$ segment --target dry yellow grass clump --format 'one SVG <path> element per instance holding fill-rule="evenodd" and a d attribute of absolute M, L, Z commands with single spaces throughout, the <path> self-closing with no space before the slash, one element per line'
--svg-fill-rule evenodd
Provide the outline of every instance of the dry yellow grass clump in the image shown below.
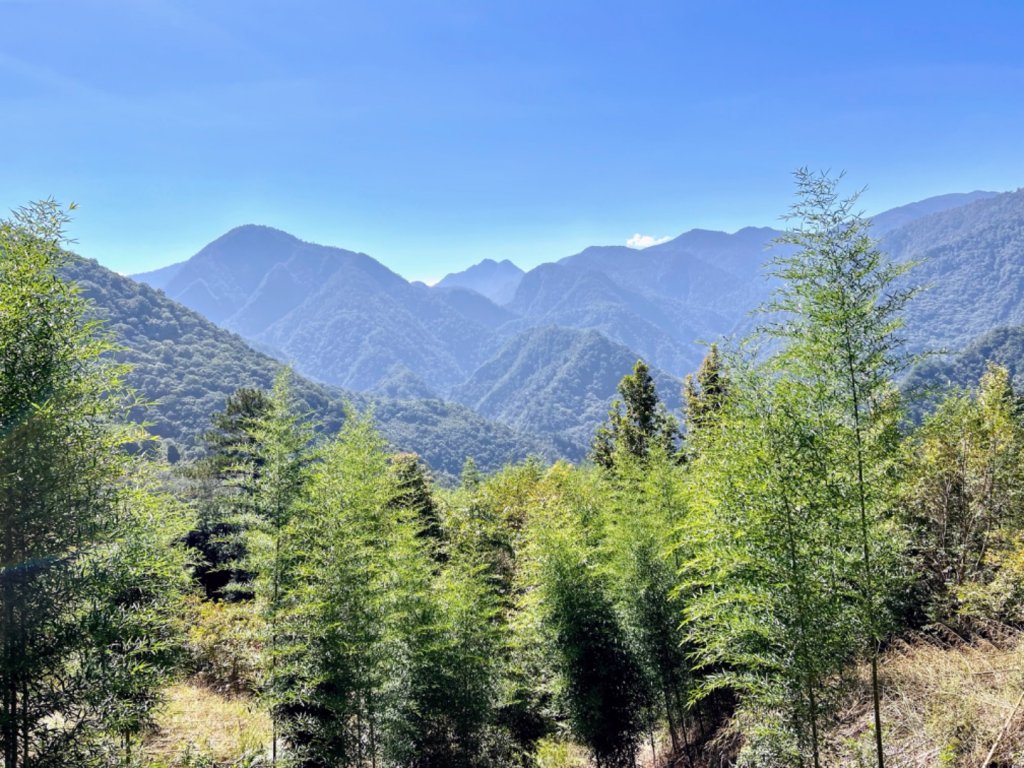
<path fill-rule="evenodd" d="M 172 765 L 184 753 L 200 754 L 221 764 L 229 765 L 241 756 L 266 752 L 270 740 L 271 726 L 269 717 L 265 711 L 259 708 L 250 696 L 226 696 L 191 682 L 182 682 L 169 687 L 166 692 L 167 700 L 157 716 L 157 730 L 146 739 L 145 750 L 150 757 Z"/>
<path fill-rule="evenodd" d="M 880 670 L 883 676 L 883 723 L 889 768 L 981 767 L 1000 768 L 1024 765 L 1024 634 L 1007 626 L 987 622 L 974 625 L 969 635 L 941 627 L 897 643 L 886 653 Z M 872 765 L 869 700 L 852 707 L 842 730 L 846 739 L 835 759 L 838 766 Z"/>

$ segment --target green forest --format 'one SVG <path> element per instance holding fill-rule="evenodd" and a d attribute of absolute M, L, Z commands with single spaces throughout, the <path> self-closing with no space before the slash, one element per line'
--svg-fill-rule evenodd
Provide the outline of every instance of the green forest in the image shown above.
<path fill-rule="evenodd" d="M 295 377 L 285 368 L 268 388 L 238 386 L 189 455 L 170 465 L 166 448 L 137 422 L 145 403 L 127 383 L 133 372 L 67 270 L 66 210 L 51 201 L 28 205 L 0 224 L 0 760 L 2 768 L 268 766 L 293 768 L 667 767 L 1010 766 L 1024 761 L 1020 684 L 1024 641 L 1024 413 L 1007 369 L 990 362 L 975 381 L 938 393 L 904 385 L 918 360 L 904 348 L 904 310 L 916 299 L 914 265 L 890 262 L 835 177 L 800 170 L 786 234 L 768 272 L 776 288 L 749 337 L 715 343 L 682 388 L 680 412 L 662 403 L 645 362 L 622 374 L 618 399 L 580 464 L 534 458 L 487 473 L 467 459 L 457 483 L 436 483 L 419 455 L 397 451 L 379 434 L 374 408 L 349 404 L 325 427 L 296 392 Z"/>

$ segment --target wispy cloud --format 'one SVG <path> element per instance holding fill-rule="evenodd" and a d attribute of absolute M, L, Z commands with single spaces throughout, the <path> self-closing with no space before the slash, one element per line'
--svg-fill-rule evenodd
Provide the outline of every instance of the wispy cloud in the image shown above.
<path fill-rule="evenodd" d="M 645 235 L 636 233 L 626 241 L 626 246 L 635 249 L 643 249 L 648 247 L 666 242 L 671 239 L 669 236 L 657 238 L 651 235 Z"/>

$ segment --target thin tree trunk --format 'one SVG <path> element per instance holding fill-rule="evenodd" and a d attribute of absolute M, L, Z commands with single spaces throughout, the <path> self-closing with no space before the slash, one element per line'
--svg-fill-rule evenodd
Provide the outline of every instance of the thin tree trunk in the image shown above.
<path fill-rule="evenodd" d="M 817 703 L 813 687 L 809 679 L 807 689 L 809 700 L 810 708 L 812 747 L 812 751 L 814 768 L 820 768 L 819 746 L 819 742 L 817 722 Z"/>
<path fill-rule="evenodd" d="M 860 394 L 857 382 L 849 329 L 846 327 L 846 346 L 850 391 L 853 407 L 852 412 L 856 451 L 858 495 L 865 581 L 864 590 L 871 634 L 870 661 L 877 764 L 878 768 L 884 768 L 884 755 L 880 709 L 880 691 L 877 668 L 878 652 L 878 635 L 876 627 L 875 605 L 869 534 L 866 505 L 866 486 L 864 478 L 864 454 L 860 413 Z"/>
<path fill-rule="evenodd" d="M 672 713 L 673 708 L 669 686 L 666 684 L 663 693 L 665 704 L 666 716 L 673 752 L 679 751 L 677 730 Z"/>

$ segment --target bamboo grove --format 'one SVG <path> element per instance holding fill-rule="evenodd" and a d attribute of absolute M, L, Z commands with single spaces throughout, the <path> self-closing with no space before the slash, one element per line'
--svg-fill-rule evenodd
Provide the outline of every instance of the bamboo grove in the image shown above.
<path fill-rule="evenodd" d="M 665 411 L 642 361 L 626 376 L 587 463 L 529 461 L 484 477 L 468 459 L 458 485 L 439 488 L 416 455 L 395 453 L 374 430 L 372 413 L 347 412 L 340 432 L 329 436 L 300 411 L 284 369 L 270 391 L 239 389 L 212 420 L 205 458 L 175 470 L 159 462 L 151 440 L 125 418 L 138 404 L 123 384 L 115 350 L 73 285 L 61 280 L 64 214 L 52 201 L 28 207 L 0 226 L 0 740 L 3 767 L 199 765 L 188 758 L 153 758 L 144 748 L 170 681 L 187 677 L 260 703 L 272 724 L 266 742 L 231 764 L 312 767 L 569 766 L 575 749 L 598 768 L 620 768 L 673 755 L 674 765 L 722 765 L 802 767 L 849 764 L 850 746 L 836 734 L 843 707 L 856 695 L 871 703 L 871 726 L 855 746 L 862 765 L 892 765 L 880 703 L 886 683 L 880 656 L 903 632 L 943 622 L 968 633 L 975 620 L 1024 621 L 1024 421 L 1007 370 L 991 365 L 975 390 L 949 392 L 911 417 L 899 382 L 910 360 L 901 344 L 901 312 L 914 295 L 912 268 L 888 262 L 835 178 L 800 171 L 788 233 L 769 268 L 776 294 L 748 339 L 711 346 L 701 368 L 685 381 L 680 419 Z"/>

